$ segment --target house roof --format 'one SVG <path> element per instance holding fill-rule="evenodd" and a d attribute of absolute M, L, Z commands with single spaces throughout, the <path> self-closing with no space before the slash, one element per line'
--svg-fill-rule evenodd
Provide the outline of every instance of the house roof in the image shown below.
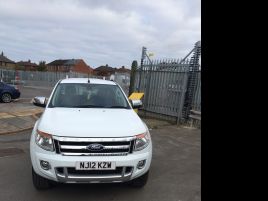
<path fill-rule="evenodd" d="M 104 71 L 113 72 L 117 69 L 112 67 L 106 66 L 100 66 L 96 68 L 93 70 L 98 71 Z"/>
<path fill-rule="evenodd" d="M 11 63 L 15 63 L 15 62 L 9 59 L 5 56 L 4 57 L 3 51 L 0 55 L 0 61 L 2 62 Z"/>
<path fill-rule="evenodd" d="M 74 65 L 78 62 L 82 60 L 80 59 L 69 59 L 71 60 L 67 60 L 64 65 Z"/>
<path fill-rule="evenodd" d="M 131 70 L 124 67 L 124 66 L 120 67 L 122 68 L 116 69 L 116 72 L 123 73 L 130 73 L 131 71 Z"/>
<path fill-rule="evenodd" d="M 21 61 L 16 63 L 19 65 L 24 66 L 39 66 L 37 64 L 33 63 L 32 63 L 29 61 Z"/>
<path fill-rule="evenodd" d="M 82 59 L 67 59 L 63 60 L 59 59 L 60 60 L 55 60 L 47 64 L 48 65 L 55 66 L 70 65 L 74 65 Z"/>

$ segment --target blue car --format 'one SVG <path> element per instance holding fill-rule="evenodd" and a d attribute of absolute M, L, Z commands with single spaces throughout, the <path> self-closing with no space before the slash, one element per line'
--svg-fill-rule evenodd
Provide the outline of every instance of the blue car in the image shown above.
<path fill-rule="evenodd" d="M 0 101 L 6 103 L 12 102 L 10 101 L 13 99 L 18 99 L 20 96 L 20 92 L 19 90 L 14 88 L 14 87 L 9 85 L 2 82 L 0 82 Z"/>

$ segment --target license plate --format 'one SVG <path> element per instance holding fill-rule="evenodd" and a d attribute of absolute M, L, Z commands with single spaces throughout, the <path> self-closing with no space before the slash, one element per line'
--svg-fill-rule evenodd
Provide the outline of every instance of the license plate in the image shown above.
<path fill-rule="evenodd" d="M 97 161 L 91 161 L 89 162 L 76 162 L 76 170 L 112 170 L 116 169 L 116 165 L 115 162 L 111 162 Z"/>

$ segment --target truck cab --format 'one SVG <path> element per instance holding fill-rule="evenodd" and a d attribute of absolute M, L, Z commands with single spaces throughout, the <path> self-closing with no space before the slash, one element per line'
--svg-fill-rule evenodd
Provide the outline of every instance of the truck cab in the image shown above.
<path fill-rule="evenodd" d="M 51 187 L 53 182 L 70 183 L 103 183 L 126 182 L 137 187 L 142 187 L 147 183 L 152 155 L 152 142 L 148 127 L 140 118 L 134 110 L 142 105 L 141 100 L 129 100 L 119 85 L 112 81 L 96 79 L 80 78 L 71 78 L 60 80 L 55 86 L 49 98 L 41 97 L 34 98 L 34 104 L 45 107 L 44 112 L 36 123 L 31 134 L 30 149 L 33 183 L 37 189 L 45 189 Z"/>

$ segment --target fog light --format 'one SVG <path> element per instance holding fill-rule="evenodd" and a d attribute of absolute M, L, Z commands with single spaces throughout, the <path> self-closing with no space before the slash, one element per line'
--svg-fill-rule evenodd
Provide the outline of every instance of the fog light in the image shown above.
<path fill-rule="evenodd" d="M 49 163 L 49 162 L 41 160 L 40 163 L 40 167 L 41 165 L 42 169 L 47 170 L 51 169 L 51 167 Z"/>
<path fill-rule="evenodd" d="M 142 160 L 138 162 L 137 167 L 139 169 L 141 169 L 145 166 L 146 160 Z"/>

